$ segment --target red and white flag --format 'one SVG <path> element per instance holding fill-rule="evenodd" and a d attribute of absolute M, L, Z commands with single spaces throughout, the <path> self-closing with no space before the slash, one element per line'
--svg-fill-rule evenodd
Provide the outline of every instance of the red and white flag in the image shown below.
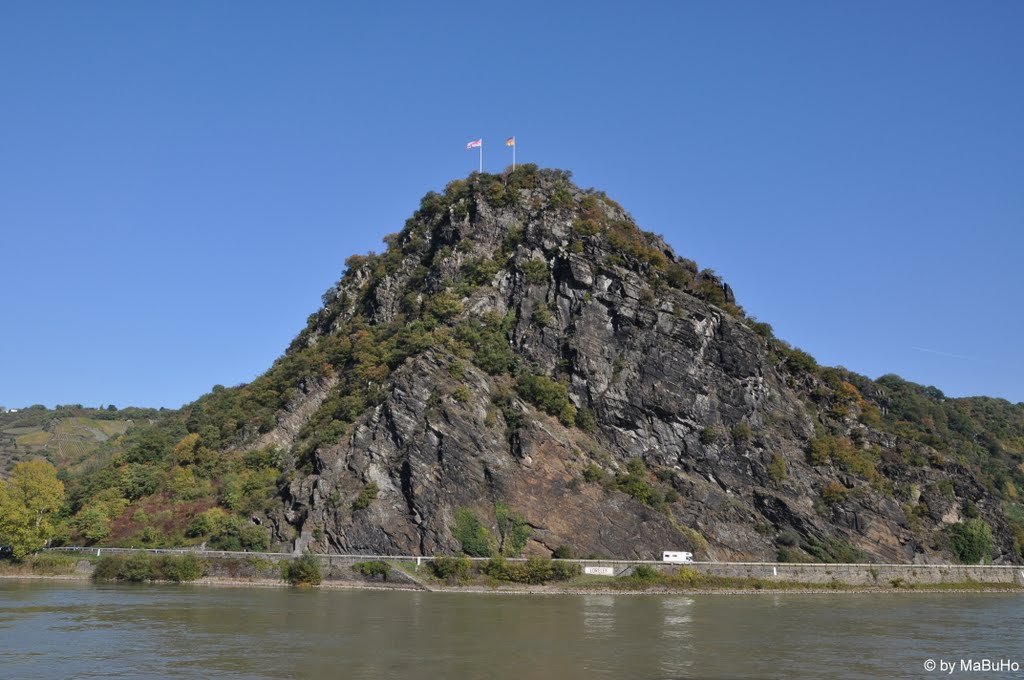
<path fill-rule="evenodd" d="M 477 140 L 469 142 L 466 147 L 467 150 L 473 148 L 482 147 L 482 138 Z"/>

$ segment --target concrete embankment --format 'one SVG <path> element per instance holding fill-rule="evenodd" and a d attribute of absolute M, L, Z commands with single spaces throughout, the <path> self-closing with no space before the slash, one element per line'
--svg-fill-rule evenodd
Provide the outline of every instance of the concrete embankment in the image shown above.
<path fill-rule="evenodd" d="M 839 585 L 866 589 L 975 584 L 993 587 L 1024 588 L 1024 565 L 825 564 L 763 563 L 720 563 L 698 562 L 685 565 L 653 561 L 599 560 L 565 560 L 579 565 L 583 574 L 616 578 L 629 577 L 638 567 L 645 566 L 670 576 L 684 566 L 706 576 L 727 579 L 748 579 L 770 589 L 772 581 L 790 589 L 796 584 L 806 584 L 809 589 Z M 438 587 L 430 576 L 429 563 L 434 558 L 408 556 L 318 555 L 324 584 L 345 587 L 361 587 L 368 586 L 430 590 Z M 208 551 L 195 551 L 209 565 L 204 580 L 232 582 L 258 581 L 269 582 L 281 579 L 282 563 L 295 559 L 296 555 L 281 553 L 232 553 Z M 83 576 L 91 574 L 94 561 L 101 555 L 143 552 L 151 554 L 190 554 L 185 550 L 142 550 L 105 548 L 100 550 L 61 550 L 67 557 L 78 557 L 75 572 Z M 360 563 L 387 561 L 392 567 L 385 578 L 366 575 L 359 570 Z"/>
<path fill-rule="evenodd" d="M 628 577 L 641 565 L 647 565 L 669 576 L 683 566 L 707 576 L 737 579 L 753 579 L 766 582 L 799 583 L 815 586 L 828 586 L 836 583 L 849 586 L 891 588 L 895 587 L 977 583 L 997 586 L 1024 587 L 1024 565 L 866 564 L 778 563 L 743 563 L 699 562 L 680 564 L 651 561 L 609 561 L 577 560 L 586 574 L 588 567 L 604 568 L 598 572 L 621 577 Z"/>
<path fill-rule="evenodd" d="M 70 572 L 55 571 L 55 565 L 47 562 L 42 565 L 43 570 L 34 570 L 31 562 L 0 575 L 24 577 L 91 577 L 98 561 L 103 557 L 115 556 L 126 557 L 136 553 L 155 557 L 193 555 L 204 561 L 204 576 L 199 580 L 210 583 L 220 582 L 232 584 L 255 583 L 264 584 L 283 583 L 283 566 L 300 556 L 286 553 L 258 553 L 164 549 L 103 548 L 81 549 L 59 548 L 44 551 L 39 555 L 56 557 L 62 561 L 66 560 L 71 563 L 62 566 Z M 432 590 L 431 585 L 416 573 L 417 568 L 425 574 L 425 564 L 430 558 L 405 557 L 401 558 L 348 555 L 315 555 L 319 562 L 323 584 L 339 587 L 384 587 L 398 589 Z M 366 575 L 359 568 L 360 564 L 384 560 L 393 565 L 407 563 L 407 568 L 390 568 L 385 576 Z"/>
<path fill-rule="evenodd" d="M 318 555 L 323 583 L 332 585 L 345 586 L 385 585 L 394 588 L 429 590 L 429 586 L 415 574 L 400 568 L 389 569 L 386 578 L 365 576 L 358 568 L 360 564 L 387 559 L 373 556 L 332 556 Z M 258 555 L 233 553 L 229 557 L 211 553 L 202 555 L 209 565 L 207 579 L 212 580 L 229 580 L 236 581 L 281 579 L 281 564 L 297 558 L 292 554 L 262 554 Z M 415 565 L 415 558 L 410 562 Z"/>
<path fill-rule="evenodd" d="M 778 563 L 743 563 L 721 564 L 691 564 L 695 570 L 708 575 L 727 577 L 798 582 L 815 585 L 825 585 L 836 582 L 852 586 L 874 586 L 889 587 L 905 585 L 929 585 L 975 583 L 1014 586 L 1024 586 L 1024 567 L 1009 565 L 937 565 L 873 564 L 800 564 Z"/>

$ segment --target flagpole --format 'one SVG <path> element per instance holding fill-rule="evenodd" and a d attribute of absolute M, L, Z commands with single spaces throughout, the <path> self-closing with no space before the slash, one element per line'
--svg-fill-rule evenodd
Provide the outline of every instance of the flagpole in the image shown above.
<path fill-rule="evenodd" d="M 479 147 L 479 171 L 482 175 L 482 153 L 483 145 L 481 140 L 481 143 Z"/>
<path fill-rule="evenodd" d="M 513 159 L 512 168 L 513 172 L 515 171 L 516 161 L 516 140 L 514 136 L 513 139 L 513 146 L 512 144 L 513 152 Z"/>

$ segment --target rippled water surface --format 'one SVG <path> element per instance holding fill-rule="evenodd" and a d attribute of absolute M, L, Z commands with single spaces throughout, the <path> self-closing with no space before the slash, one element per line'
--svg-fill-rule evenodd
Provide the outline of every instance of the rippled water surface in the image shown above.
<path fill-rule="evenodd" d="M 532 596 L 441 593 L 108 585 L 44 581 L 0 581 L 0 678 L 515 678 L 593 679 L 598 678 L 852 678 L 935 677 L 1024 678 L 1024 671 L 970 672 L 960 671 L 960 659 L 1024 662 L 1024 597 L 1012 594 L 786 595 L 712 596 L 584 595 Z M 957 663 L 954 675 L 924 670 L 928 659 Z"/>

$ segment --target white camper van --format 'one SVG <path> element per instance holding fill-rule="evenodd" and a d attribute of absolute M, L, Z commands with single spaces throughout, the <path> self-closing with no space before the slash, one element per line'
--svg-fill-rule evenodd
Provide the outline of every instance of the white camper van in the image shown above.
<path fill-rule="evenodd" d="M 693 555 L 691 552 L 673 551 L 664 551 L 662 559 L 663 562 L 678 563 L 693 563 Z"/>

